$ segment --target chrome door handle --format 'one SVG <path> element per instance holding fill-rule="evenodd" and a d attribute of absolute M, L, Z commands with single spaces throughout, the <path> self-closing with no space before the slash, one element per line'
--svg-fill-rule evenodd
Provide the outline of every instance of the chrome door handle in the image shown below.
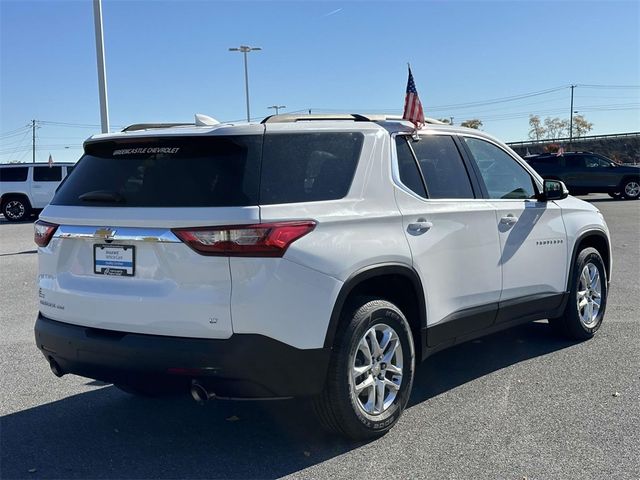
<path fill-rule="evenodd" d="M 433 227 L 433 223 L 422 218 L 414 222 L 408 224 L 408 231 L 415 233 L 423 233 L 427 231 Z"/>
<path fill-rule="evenodd" d="M 518 222 L 518 217 L 516 217 L 512 214 L 507 214 L 509 215 L 504 216 L 500 219 L 500 223 L 506 225 L 513 225 Z"/>

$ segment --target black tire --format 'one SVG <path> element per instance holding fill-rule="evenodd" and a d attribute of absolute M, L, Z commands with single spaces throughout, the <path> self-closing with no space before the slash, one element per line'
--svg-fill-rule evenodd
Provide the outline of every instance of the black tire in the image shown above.
<path fill-rule="evenodd" d="M 623 180 L 621 188 L 621 195 L 626 199 L 633 200 L 637 200 L 640 196 L 640 179 L 634 178 L 630 178 L 632 179 L 627 179 Z"/>
<path fill-rule="evenodd" d="M 379 437 L 391 429 L 399 419 L 408 401 L 412 386 L 415 367 L 415 353 L 411 329 L 403 313 L 393 304 L 387 301 L 368 298 L 359 298 L 346 310 L 337 333 L 324 390 L 313 401 L 315 411 L 322 425 L 329 430 L 354 440 L 365 440 Z M 355 394 L 352 376 L 352 363 L 360 353 L 358 346 L 368 331 L 373 327 L 384 328 L 390 327 L 396 334 L 402 351 L 402 374 L 395 398 L 381 413 L 370 414 L 366 412 Z M 389 374 L 386 370 L 376 376 L 373 369 L 365 375 L 370 376 L 373 383 Z M 376 367 L 386 368 L 384 363 L 377 363 Z M 387 390 L 383 390 L 382 399 L 386 398 Z M 384 352 L 390 352 L 389 341 Z"/>
<path fill-rule="evenodd" d="M 10 222 L 18 222 L 28 218 L 31 213 L 31 208 L 28 202 L 24 198 L 18 197 L 9 197 L 3 201 L 0 208 L 6 220 Z"/>
<path fill-rule="evenodd" d="M 572 283 L 566 307 L 563 316 L 548 320 L 554 330 L 563 336 L 572 340 L 586 340 L 593 337 L 602 324 L 606 308 L 607 302 L 608 286 L 605 267 L 601 256 L 596 249 L 589 247 L 580 251 L 573 266 L 572 275 L 571 279 Z M 598 272 L 600 281 L 600 305 L 597 314 L 591 322 L 587 325 L 582 321 L 580 316 L 579 299 L 579 291 L 581 283 L 581 276 L 583 271 L 588 264 L 594 265 Z"/>

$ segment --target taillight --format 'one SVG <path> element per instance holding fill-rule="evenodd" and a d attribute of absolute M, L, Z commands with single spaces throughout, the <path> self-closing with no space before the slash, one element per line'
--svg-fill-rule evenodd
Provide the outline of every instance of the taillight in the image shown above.
<path fill-rule="evenodd" d="M 40 247 L 46 247 L 49 243 L 53 235 L 58 227 L 58 225 L 49 223 L 44 221 L 39 220 L 34 223 L 34 240 L 36 244 Z"/>
<path fill-rule="evenodd" d="M 202 255 L 227 256 L 274 257 L 282 257 L 290 244 L 313 230 L 317 223 L 313 221 L 293 221 L 248 225 L 240 225 L 216 227 L 197 227 L 172 229 L 173 233 L 194 250 Z"/>

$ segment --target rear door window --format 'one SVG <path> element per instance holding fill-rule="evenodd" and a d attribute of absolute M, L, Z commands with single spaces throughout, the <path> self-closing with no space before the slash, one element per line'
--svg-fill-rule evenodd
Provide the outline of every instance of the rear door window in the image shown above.
<path fill-rule="evenodd" d="M 74 168 L 74 174 L 68 177 L 52 201 L 53 205 L 77 205 L 139 207 L 207 207 L 256 205 L 259 185 L 259 165 L 262 142 L 262 135 L 245 135 L 241 136 L 157 138 L 123 142 L 110 141 L 87 145 L 86 153 Z"/>
<path fill-rule="evenodd" d="M 426 184 L 428 198 L 437 199 L 442 198 L 455 199 L 474 198 L 474 194 L 466 167 L 452 137 L 439 135 L 424 135 L 416 142 L 410 142 L 419 164 Z"/>
<path fill-rule="evenodd" d="M 34 182 L 57 182 L 62 180 L 62 167 L 58 166 L 45 166 L 41 167 L 34 167 L 33 178 Z"/>
<path fill-rule="evenodd" d="M 28 167 L 8 167 L 6 168 L 0 168 L 0 182 L 23 182 L 27 180 L 28 172 Z"/>
<path fill-rule="evenodd" d="M 265 135 L 262 165 L 262 173 L 260 191 L 260 204 L 264 205 L 341 199 L 347 194 L 352 182 L 362 147 L 364 136 L 358 132 L 320 133 L 274 133 Z"/>

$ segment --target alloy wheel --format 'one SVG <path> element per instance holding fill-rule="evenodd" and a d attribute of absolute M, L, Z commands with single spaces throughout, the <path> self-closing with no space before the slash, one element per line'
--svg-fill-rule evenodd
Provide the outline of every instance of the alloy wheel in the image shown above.
<path fill-rule="evenodd" d="M 578 313 L 581 323 L 587 328 L 592 328 L 597 325 L 602 298 L 602 292 L 601 277 L 598 268 L 594 264 L 589 262 L 584 267 L 581 273 L 577 293 L 577 303 Z"/>
<path fill-rule="evenodd" d="M 23 204 L 19 201 L 15 200 L 10 200 L 5 206 L 3 212 L 7 218 L 14 220 L 18 220 L 25 216 L 25 208 Z"/>
<path fill-rule="evenodd" d="M 640 196 L 640 184 L 636 181 L 631 181 L 627 183 L 626 184 L 624 188 L 624 192 L 627 197 L 634 198 Z"/>
<path fill-rule="evenodd" d="M 369 415 L 379 415 L 383 413 L 392 405 L 398 394 L 402 382 L 403 372 L 403 351 L 399 336 L 391 326 L 384 324 L 376 324 L 363 335 L 351 354 L 350 362 L 351 368 L 350 377 L 352 397 L 355 403 L 365 413 Z"/>

